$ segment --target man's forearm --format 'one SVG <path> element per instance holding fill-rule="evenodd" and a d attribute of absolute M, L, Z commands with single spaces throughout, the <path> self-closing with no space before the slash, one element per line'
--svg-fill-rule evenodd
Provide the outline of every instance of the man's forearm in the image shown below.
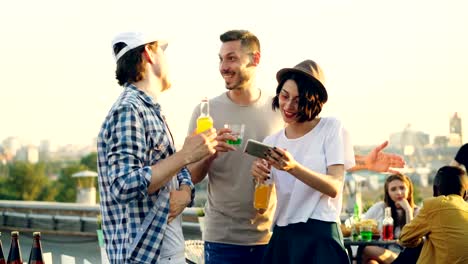
<path fill-rule="evenodd" d="M 192 191 L 190 187 L 190 186 L 183 184 L 184 185 L 180 185 L 179 190 L 182 191 L 186 192 L 189 198 L 187 204 L 188 206 L 191 202 Z"/>
<path fill-rule="evenodd" d="M 161 160 L 151 167 L 152 173 L 151 181 L 148 190 L 148 194 L 153 194 L 163 186 L 175 175 L 181 170 L 183 166 L 187 165 L 187 160 L 182 152 L 177 152 L 173 155 L 172 155 L 165 159 Z"/>
<path fill-rule="evenodd" d="M 208 172 L 209 167 L 210 167 L 212 162 L 216 156 L 214 155 L 213 155 L 209 157 L 202 160 L 198 162 L 194 163 L 188 165 L 187 168 L 190 172 L 192 179 L 192 183 L 196 184 L 202 181 L 206 176 Z"/>

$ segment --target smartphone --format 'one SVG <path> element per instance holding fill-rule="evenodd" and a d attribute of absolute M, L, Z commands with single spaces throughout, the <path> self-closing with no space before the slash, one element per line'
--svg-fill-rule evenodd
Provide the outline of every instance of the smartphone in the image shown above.
<path fill-rule="evenodd" d="M 265 158 L 265 156 L 264 154 L 267 150 L 272 149 L 274 148 L 261 142 L 251 139 L 249 139 L 244 149 L 244 152 L 249 154 L 250 155 L 260 158 Z"/>

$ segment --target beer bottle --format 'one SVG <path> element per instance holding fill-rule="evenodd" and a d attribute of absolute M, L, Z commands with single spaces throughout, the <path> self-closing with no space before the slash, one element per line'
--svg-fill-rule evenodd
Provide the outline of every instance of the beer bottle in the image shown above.
<path fill-rule="evenodd" d="M 209 114 L 209 106 L 208 99 L 204 98 L 200 104 L 200 115 L 197 120 L 197 124 L 196 133 L 198 134 L 212 128 L 213 126 L 213 120 Z"/>
<path fill-rule="evenodd" d="M 11 244 L 7 260 L 7 264 L 22 264 L 23 262 L 21 254 L 21 252 L 19 240 L 19 232 L 17 231 L 12 231 L 11 234 Z"/>
<path fill-rule="evenodd" d="M 0 264 L 6 264 L 4 255 L 3 250 L 3 246 L 1 240 L 0 241 Z M 1 231 L 0 233 L 0 238 L 1 236 Z"/>
<path fill-rule="evenodd" d="M 28 264 L 44 264 L 42 249 L 40 240 L 41 234 L 40 232 L 34 232 L 33 235 L 33 242 L 29 258 Z"/>

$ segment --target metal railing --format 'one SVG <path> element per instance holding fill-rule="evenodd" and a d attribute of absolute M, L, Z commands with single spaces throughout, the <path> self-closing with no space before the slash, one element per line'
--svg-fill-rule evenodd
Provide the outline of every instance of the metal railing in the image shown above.
<path fill-rule="evenodd" d="M 100 213 L 100 205 L 93 205 L 73 203 L 48 202 L 28 201 L 12 201 L 0 200 L 0 228 L 7 230 L 18 230 L 27 232 L 29 231 L 40 230 L 44 233 L 84 236 L 96 236 L 96 230 L 98 226 L 97 220 Z M 195 207 L 185 209 L 182 214 L 184 218 L 188 218 L 189 221 L 184 220 L 182 225 L 184 230 L 191 232 L 200 232 L 200 226 L 196 217 L 202 212 L 202 208 Z"/>

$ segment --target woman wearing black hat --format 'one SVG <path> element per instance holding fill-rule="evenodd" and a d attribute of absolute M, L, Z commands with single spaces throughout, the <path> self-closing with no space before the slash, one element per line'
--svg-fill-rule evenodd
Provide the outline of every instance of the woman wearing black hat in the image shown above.
<path fill-rule="evenodd" d="M 342 193 L 345 170 L 354 166 L 354 153 L 346 132 L 340 121 L 331 117 L 318 117 L 328 98 L 327 92 L 323 84 L 323 72 L 314 61 L 307 60 L 292 68 L 281 69 L 277 74 L 278 85 L 272 105 L 273 109 L 280 111 L 286 126 L 276 134 L 267 137 L 263 142 L 276 147 L 265 154 L 266 166 L 263 160 L 257 160 L 252 167 L 252 174 L 259 182 L 271 175 L 275 182 L 277 197 L 277 206 L 273 224 L 273 235 L 268 246 L 262 263 L 350 263 L 342 242 L 341 233 L 337 223 L 342 205 Z"/>

